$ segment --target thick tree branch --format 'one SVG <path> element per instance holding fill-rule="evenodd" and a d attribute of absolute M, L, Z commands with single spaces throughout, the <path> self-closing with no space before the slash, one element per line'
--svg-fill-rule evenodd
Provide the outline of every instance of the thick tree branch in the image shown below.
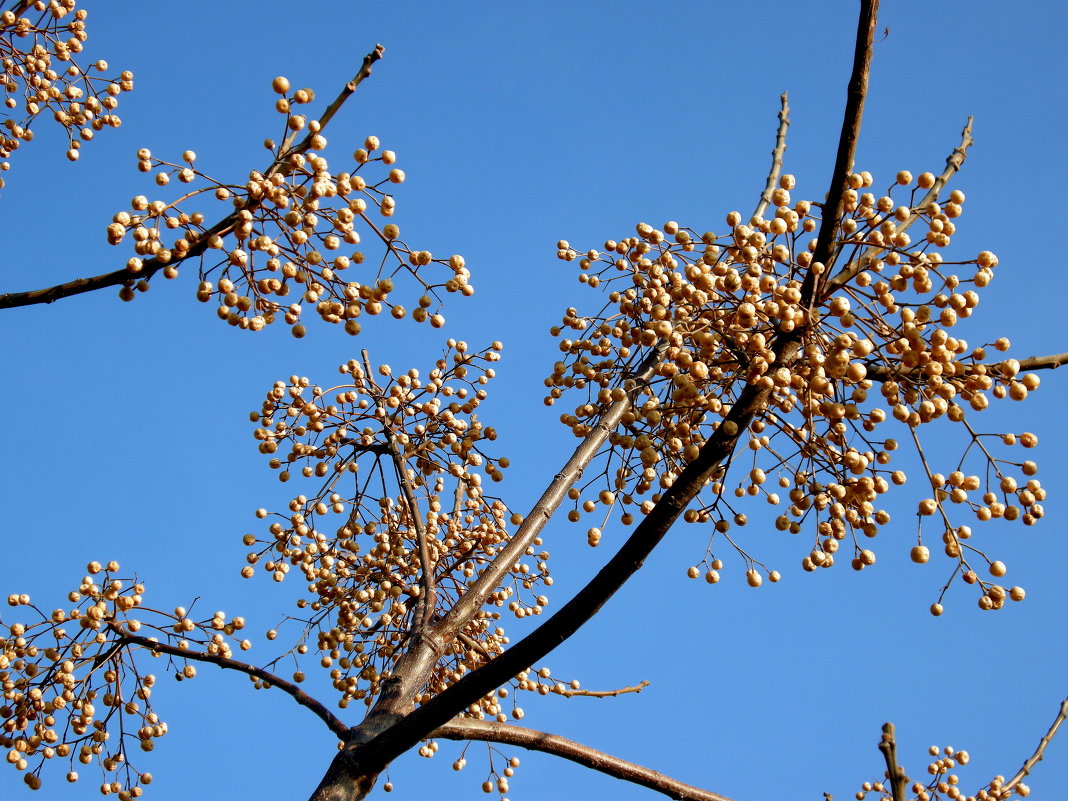
<path fill-rule="evenodd" d="M 108 622 L 108 627 L 119 638 L 118 643 L 137 645 L 145 648 L 154 653 L 168 654 L 175 657 L 213 664 L 220 668 L 240 672 L 270 684 L 288 694 L 300 705 L 307 708 L 320 718 L 335 735 L 342 740 L 347 737 L 349 729 L 317 700 L 307 694 L 294 684 L 261 668 L 226 657 L 177 647 L 135 634 L 124 629 L 116 622 Z"/>
<path fill-rule="evenodd" d="M 857 30 L 853 66 L 847 89 L 847 100 L 841 128 L 836 160 L 824 205 L 821 223 L 812 262 L 822 264 L 822 273 L 813 268 L 806 277 L 801 289 L 803 302 L 807 304 L 819 295 L 818 286 L 827 278 L 836 254 L 835 241 L 843 213 L 843 201 L 849 175 L 852 171 L 868 86 L 874 34 L 879 0 L 862 0 Z"/>
<path fill-rule="evenodd" d="M 213 235 L 223 235 L 232 229 L 240 212 L 258 207 L 262 201 L 251 201 L 223 218 L 197 239 L 186 253 L 180 256 L 173 255 L 167 264 L 155 258 L 145 259 L 140 270 L 134 273 L 125 268 L 96 276 L 76 279 L 62 284 L 30 291 L 0 294 L 0 309 L 51 303 L 61 299 L 110 287 L 126 285 L 131 282 L 150 279 L 168 264 L 176 265 L 193 258 L 201 257 Z M 382 57 L 384 49 L 379 43 L 372 52 L 365 56 L 360 69 L 328 107 L 320 119 L 321 131 L 345 101 L 353 94 L 360 83 L 371 74 L 371 65 Z M 288 149 L 281 148 L 279 154 L 266 171 L 266 175 L 287 169 L 290 157 L 308 149 L 313 134 L 309 133 L 300 143 Z"/>
<path fill-rule="evenodd" d="M 642 786 L 663 794 L 670 798 L 694 801 L 731 801 L 724 796 L 689 785 L 653 770 L 602 752 L 558 735 L 512 725 L 473 720 L 459 719 L 446 724 L 435 730 L 429 737 L 453 740 L 472 740 L 502 743 L 554 755 L 613 777 Z"/>
<path fill-rule="evenodd" d="M 788 94 L 784 92 L 780 97 L 781 107 L 778 116 L 779 121 L 775 145 L 772 151 L 772 163 L 764 189 L 761 194 L 759 201 L 753 213 L 752 217 L 762 217 L 771 201 L 772 194 L 777 186 L 783 163 L 783 157 L 786 147 L 786 137 L 787 129 L 790 123 L 789 112 Z"/>
<path fill-rule="evenodd" d="M 1004 785 L 1004 789 L 1010 791 L 1017 786 L 1044 757 L 1044 753 L 1047 747 L 1068 715 L 1068 697 L 1061 703 L 1059 711 L 1053 723 L 1047 732 L 1041 739 L 1038 746 L 1032 756 L 1027 759 L 1019 771 Z"/>
<path fill-rule="evenodd" d="M 890 785 L 893 801 L 906 801 L 907 784 L 908 779 L 904 771 L 897 762 L 896 750 L 895 731 L 893 724 L 888 722 L 882 728 L 883 734 L 878 747 L 884 757 L 887 768 L 886 775 Z"/>
<path fill-rule="evenodd" d="M 942 189 L 955 173 L 960 170 L 967 155 L 967 150 L 974 142 L 971 134 L 973 119 L 970 115 L 963 130 L 961 143 L 946 158 L 946 167 L 927 193 L 913 208 L 923 210 L 936 201 Z M 877 246 L 871 246 L 864 251 L 861 256 L 848 264 L 828 282 L 823 295 L 828 296 L 838 289 L 846 285 L 871 263 L 871 260 L 887 249 Z M 907 220 L 897 225 L 897 232 L 905 232 L 920 216 L 915 210 Z"/>

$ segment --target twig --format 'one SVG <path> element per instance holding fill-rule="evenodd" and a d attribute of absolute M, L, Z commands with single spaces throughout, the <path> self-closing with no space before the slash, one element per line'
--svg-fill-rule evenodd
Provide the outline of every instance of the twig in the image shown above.
<path fill-rule="evenodd" d="M 456 740 L 473 740 L 504 743 L 561 757 L 610 776 L 654 790 L 674 799 L 686 799 L 694 801 L 731 801 L 724 796 L 689 785 L 660 773 L 557 735 L 513 725 L 474 720 L 458 719 L 435 729 L 429 736 L 433 738 Z"/>
<path fill-rule="evenodd" d="M 111 621 L 108 626 L 123 642 L 141 646 L 155 653 L 163 653 L 184 659 L 209 663 L 224 669 L 234 670 L 264 681 L 290 695 L 299 704 L 307 708 L 320 718 L 339 739 L 345 739 L 349 729 L 317 700 L 307 694 L 294 684 L 261 668 L 229 658 L 198 651 L 180 648 L 126 631 L 117 622 Z"/>
<path fill-rule="evenodd" d="M 387 447 L 394 466 L 398 481 L 408 507 L 409 514 L 416 537 L 421 567 L 420 584 L 421 590 L 413 620 L 413 628 L 418 631 L 425 630 L 431 623 L 435 612 L 437 591 L 429 551 L 426 533 L 421 517 L 421 512 L 410 483 L 404 461 L 395 437 L 387 422 L 388 413 L 381 390 L 374 381 L 368 351 L 365 349 L 361 351 L 365 373 L 365 379 L 375 393 L 376 406 L 382 414 L 383 431 L 386 438 Z"/>
<path fill-rule="evenodd" d="M 565 688 L 560 694 L 567 698 L 576 697 L 593 697 L 597 698 L 616 697 L 622 694 L 633 693 L 640 693 L 645 687 L 650 686 L 649 680 L 643 680 L 639 684 L 613 690 L 601 691 Z"/>
<path fill-rule="evenodd" d="M 915 378 L 924 379 L 926 375 L 921 367 L 898 371 L 881 365 L 868 365 L 867 369 L 866 378 L 880 382 L 892 380 Z M 1068 352 L 1038 357 L 1031 357 L 1026 359 L 1018 360 L 1020 372 L 1047 369 L 1055 369 L 1068 363 Z M 982 363 L 974 365 L 966 365 L 967 369 L 979 366 L 985 367 L 987 373 L 1000 373 L 1002 365 L 1006 362 L 996 362 L 994 363 Z"/>
<path fill-rule="evenodd" d="M 898 764 L 896 755 L 895 726 L 889 722 L 882 726 L 882 737 L 878 747 L 884 757 L 887 768 L 886 774 L 891 786 L 893 801 L 906 801 L 906 792 L 908 779 L 903 769 Z"/>
<path fill-rule="evenodd" d="M 1020 770 L 1003 786 L 1005 790 L 1011 791 L 1028 775 L 1033 767 L 1044 758 L 1044 752 L 1061 725 L 1068 716 L 1068 697 L 1061 704 L 1058 714 L 1047 732 L 1041 739 L 1034 753 L 1024 763 Z"/>
<path fill-rule="evenodd" d="M 818 289 L 822 281 L 826 281 L 835 256 L 835 239 L 843 212 L 843 201 L 849 175 L 852 171 L 868 86 L 874 34 L 879 0 L 862 0 L 857 30 L 853 66 L 847 90 L 847 101 L 842 123 L 836 160 L 823 209 L 822 220 L 811 262 L 823 264 L 823 276 L 814 269 L 810 270 L 801 288 L 802 302 L 807 306 L 820 295 Z"/>
<path fill-rule="evenodd" d="M 940 192 L 955 173 L 960 170 L 967 155 L 967 150 L 974 142 L 971 134 L 973 119 L 970 115 L 963 130 L 961 143 L 946 158 L 946 167 L 927 193 L 915 207 L 921 211 L 937 200 Z M 826 297 L 848 283 L 869 264 L 870 260 L 886 249 L 878 246 L 871 246 L 864 251 L 861 256 L 847 265 L 827 283 L 824 293 Z M 920 216 L 919 212 L 913 211 L 907 220 L 895 226 L 898 232 L 905 232 Z"/>
<path fill-rule="evenodd" d="M 781 96 L 781 108 L 778 114 L 779 123 L 777 132 L 775 145 L 771 153 L 772 157 L 772 165 L 768 175 L 767 182 L 752 216 L 757 217 L 762 217 L 771 201 L 771 196 L 777 185 L 783 163 L 783 157 L 786 147 L 786 137 L 787 129 L 790 123 L 789 114 L 788 94 L 784 92 Z"/>
<path fill-rule="evenodd" d="M 141 269 L 135 274 L 125 268 L 96 276 L 78 279 L 46 288 L 21 292 L 0 294 L 0 309 L 52 303 L 57 300 L 113 286 L 123 285 L 127 282 L 150 279 L 168 264 L 175 265 L 203 255 L 212 236 L 225 234 L 233 227 L 240 211 L 257 208 L 262 201 L 252 199 L 240 209 L 236 209 L 200 236 L 182 256 L 174 254 L 166 264 L 155 258 L 145 259 Z M 353 94 L 356 88 L 371 72 L 371 65 L 383 56 L 384 48 L 377 44 L 375 50 L 365 56 L 359 72 L 346 85 L 320 118 L 320 131 L 349 97 Z M 279 153 L 265 173 L 269 174 L 287 169 L 290 157 L 308 149 L 312 136 L 309 132 L 305 139 L 291 149 L 280 148 Z"/>

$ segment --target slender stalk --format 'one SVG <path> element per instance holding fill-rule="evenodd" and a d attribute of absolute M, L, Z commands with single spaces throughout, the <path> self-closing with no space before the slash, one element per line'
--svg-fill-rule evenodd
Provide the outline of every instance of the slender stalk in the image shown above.
<path fill-rule="evenodd" d="M 374 380 L 368 352 L 365 348 L 362 353 L 366 381 L 374 392 L 376 405 L 382 416 L 383 431 L 386 439 L 386 444 L 407 506 L 417 542 L 417 547 L 421 565 L 420 582 L 420 593 L 413 618 L 413 629 L 423 631 L 429 626 L 435 612 L 437 591 L 422 514 L 410 482 L 403 457 L 394 435 L 387 421 L 389 414 L 384 402 L 383 393 Z"/>

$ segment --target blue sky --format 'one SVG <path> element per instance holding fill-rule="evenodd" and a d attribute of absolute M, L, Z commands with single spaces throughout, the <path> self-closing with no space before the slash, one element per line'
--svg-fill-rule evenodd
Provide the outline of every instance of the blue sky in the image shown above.
<path fill-rule="evenodd" d="M 326 382 L 363 347 L 396 367 L 429 369 L 446 336 L 506 344 L 484 416 L 502 431 L 498 449 L 515 463 L 502 490 L 513 507 L 528 508 L 570 452 L 574 440 L 542 402 L 542 381 L 558 351 L 547 331 L 569 304 L 594 309 L 599 301 L 554 254 L 561 237 L 583 250 L 631 234 L 637 221 L 723 229 L 727 211 L 752 208 L 766 177 L 780 92 L 789 91 L 792 111 L 785 168 L 799 179 L 795 196 L 821 199 L 832 165 L 853 44 L 854 4 L 554 3 L 96 2 L 89 1 L 89 54 L 135 72 L 136 91 L 121 100 L 122 128 L 101 134 L 71 166 L 54 131 L 17 152 L 3 192 L 2 291 L 34 288 L 116 269 L 130 253 L 105 244 L 104 227 L 132 196 L 157 190 L 135 167 L 138 147 L 175 160 L 188 147 L 216 177 L 238 181 L 266 161 L 261 141 L 279 128 L 269 82 L 278 73 L 331 98 L 377 41 L 387 55 L 327 131 L 333 147 L 345 154 L 371 133 L 396 152 L 409 180 L 397 191 L 397 221 L 418 247 L 466 256 L 477 292 L 471 299 L 450 298 L 444 333 L 405 323 L 367 325 L 358 340 L 318 324 L 298 343 L 282 327 L 255 335 L 233 331 L 195 300 L 191 271 L 124 305 L 109 291 L 0 314 L 7 407 L 0 500 L 6 521 L 0 590 L 30 593 L 44 607 L 58 606 L 92 559 L 116 559 L 148 585 L 148 599 L 164 608 L 192 600 L 248 617 L 254 634 L 276 623 L 289 597 L 268 582 L 238 578 L 255 509 L 285 500 L 257 452 L 247 417 L 273 382 L 295 373 Z M 903 487 L 873 570 L 802 573 L 803 543 L 751 526 L 747 545 L 785 578 L 752 591 L 738 566 L 713 588 L 683 575 L 704 553 L 705 538 L 679 528 L 591 625 L 546 660 L 555 673 L 599 690 L 651 681 L 644 693 L 611 699 L 530 699 L 524 724 L 561 734 L 742 801 L 851 796 L 861 782 L 881 776 L 879 726 L 894 720 L 904 763 L 921 775 L 928 744 L 951 745 L 972 752 L 961 784 L 973 791 L 997 773 L 1012 774 L 1044 733 L 1066 691 L 1063 570 L 1065 560 L 1063 374 L 1049 372 L 1024 406 L 997 404 L 979 420 L 986 430 L 1035 430 L 1048 515 L 1036 528 L 994 524 L 982 535 L 1029 597 L 997 613 L 979 613 L 973 596 L 955 587 L 939 620 L 926 612 L 949 573 L 944 559 L 919 567 L 908 561 L 918 488 Z M 857 164 L 888 184 L 898 169 L 939 172 L 968 115 L 975 115 L 975 144 L 955 184 L 968 198 L 953 246 L 963 259 L 993 249 L 1002 263 L 967 331 L 977 340 L 1009 335 L 1020 357 L 1068 350 L 1057 252 L 1065 233 L 1055 194 L 1066 182 L 1063 32 L 1066 19 L 1060 3 L 885 3 Z M 332 756 L 333 739 L 319 721 L 279 694 L 254 694 L 243 677 L 203 671 L 191 684 L 162 680 L 155 703 L 172 730 L 144 764 L 157 777 L 148 798 L 306 797 Z M 460 746 L 444 742 L 436 759 L 404 758 L 390 772 L 396 799 L 481 797 L 486 748 L 472 744 L 462 774 L 449 769 Z M 654 794 L 554 760 L 507 749 L 523 758 L 508 798 L 653 798 Z M 559 520 L 548 527 L 556 608 L 597 569 L 582 528 Z M 1068 795 L 1068 744 L 1054 742 L 1030 782 L 1039 798 Z M 45 798 L 95 797 L 93 775 L 72 787 L 46 775 Z M 21 796 L 21 776 L 0 769 L 0 797 Z"/>

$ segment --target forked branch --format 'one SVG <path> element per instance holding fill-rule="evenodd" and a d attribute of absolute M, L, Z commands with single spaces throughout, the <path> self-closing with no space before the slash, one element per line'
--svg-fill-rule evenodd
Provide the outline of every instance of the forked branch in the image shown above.
<path fill-rule="evenodd" d="M 486 741 L 512 745 L 560 757 L 615 778 L 633 783 L 663 794 L 672 799 L 685 799 L 689 801 L 731 801 L 725 796 L 689 785 L 658 772 L 608 754 L 561 736 L 527 728 L 502 723 L 460 719 L 439 727 L 429 736 L 442 739 Z"/>

